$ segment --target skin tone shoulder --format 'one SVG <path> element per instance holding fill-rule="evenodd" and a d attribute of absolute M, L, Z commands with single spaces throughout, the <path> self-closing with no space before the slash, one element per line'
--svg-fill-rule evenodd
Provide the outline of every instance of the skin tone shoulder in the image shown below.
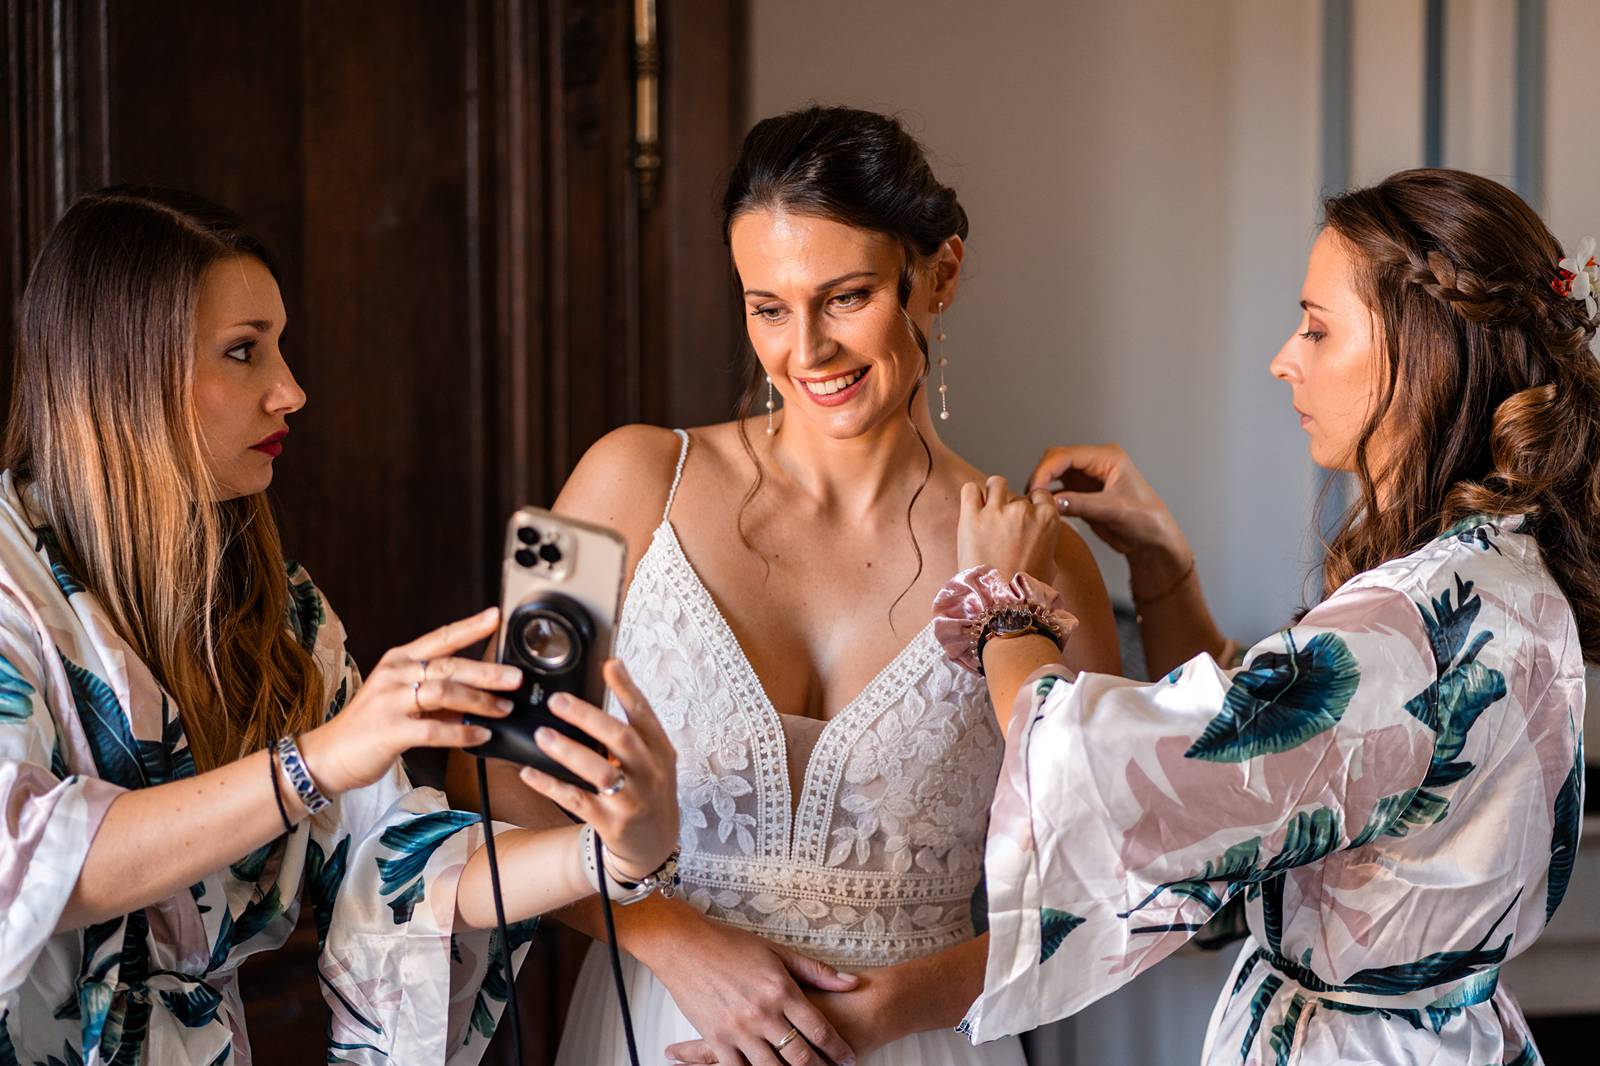
<path fill-rule="evenodd" d="M 738 216 L 730 233 L 751 346 L 781 403 L 769 437 L 764 414 L 742 427 L 763 471 L 763 485 L 746 507 L 744 497 L 756 474 L 736 422 L 694 429 L 685 477 L 672 507 L 672 527 L 780 714 L 826 721 L 839 712 L 928 623 L 934 593 L 956 570 L 956 533 L 962 486 L 984 477 L 939 439 L 929 408 L 925 357 L 911 326 L 931 336 L 938 307 L 955 305 L 964 246 L 954 236 L 912 270 L 910 294 L 902 306 L 900 289 L 905 253 L 893 238 L 812 215 L 760 210 Z M 844 977 L 789 949 L 709 921 L 678 901 L 653 900 L 617 916 L 621 943 L 656 973 L 706 1040 L 704 1048 L 669 1047 L 669 1055 L 706 1054 L 725 1062 L 803 1062 L 811 1050 L 797 1040 L 775 1058 L 771 1048 L 792 1025 L 832 1061 L 843 1062 L 912 1031 L 953 1025 L 982 986 L 983 941 L 959 958 Z M 615 527 L 628 539 L 630 569 L 648 548 L 661 516 L 679 452 L 679 439 L 668 430 L 637 426 L 610 433 L 585 456 L 560 496 L 556 509 Z M 1120 665 L 1108 599 L 1087 546 L 1060 522 L 1052 546 L 1057 582 L 1082 623 L 1069 651 L 1077 669 L 1115 671 Z M 575 926 L 597 934 L 598 913 L 569 913 Z M 524 804 L 526 825 L 544 817 Z"/>

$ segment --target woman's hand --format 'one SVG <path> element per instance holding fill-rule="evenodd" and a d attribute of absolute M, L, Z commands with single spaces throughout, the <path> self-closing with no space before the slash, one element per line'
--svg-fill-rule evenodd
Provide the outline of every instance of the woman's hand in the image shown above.
<path fill-rule="evenodd" d="M 849 992 L 858 980 L 784 946 L 698 916 L 693 935 L 681 938 L 661 958 L 645 960 L 702 1039 L 666 1048 L 666 1056 L 671 1061 L 679 1048 L 703 1047 L 710 1058 L 679 1060 L 720 1062 L 732 1066 L 823 1066 L 827 1063 L 852 1064 L 862 1048 L 847 1041 L 822 1010 L 808 1000 L 797 981 L 828 992 Z M 800 1034 L 779 1052 L 773 1049 L 793 1028 Z"/>
<path fill-rule="evenodd" d="M 887 979 L 892 969 L 879 972 L 872 972 L 862 977 L 856 989 L 844 992 L 811 991 L 806 995 L 847 1043 L 857 1056 L 865 1056 L 907 1035 L 897 1024 L 904 1012 L 894 1010 L 893 996 L 888 992 Z M 666 1050 L 667 1061 L 677 1064 L 720 1064 L 731 1066 L 739 1060 L 721 1059 L 709 1040 L 702 1039 L 671 1045 Z M 818 1057 L 807 1047 L 810 1058 L 790 1058 L 785 1061 L 823 1064 L 827 1061 Z M 803 1041 L 797 1040 L 784 1049 L 785 1054 Z"/>
<path fill-rule="evenodd" d="M 959 570 L 984 565 L 992 566 L 1003 575 L 1025 572 L 1048 585 L 1055 580 L 1055 551 L 1059 535 L 1056 507 L 1048 492 L 1038 491 L 1023 499 L 1010 493 L 1005 478 L 994 476 L 981 488 L 973 482 L 963 485 L 960 497 L 960 516 L 957 534 L 957 557 Z"/>
<path fill-rule="evenodd" d="M 658 869 L 675 848 L 679 832 L 676 757 L 671 741 L 620 661 L 611 659 L 603 667 L 604 679 L 629 717 L 625 724 L 593 705 L 561 692 L 550 699 L 549 711 L 601 742 L 611 754 L 610 759 L 550 728 L 540 728 L 534 737 L 545 754 L 601 792 L 595 794 L 527 766 L 519 774 L 528 786 L 595 828 L 604 844 L 606 867 L 625 880 L 638 881 Z"/>
<path fill-rule="evenodd" d="M 1029 480 L 1030 491 L 1044 490 L 1057 481 L 1063 486 L 1052 494 L 1063 514 L 1084 519 L 1099 538 L 1159 584 L 1181 573 L 1192 560 L 1187 540 L 1167 507 L 1119 444 L 1052 447 L 1045 453 Z"/>
<path fill-rule="evenodd" d="M 299 740 L 310 773 L 320 790 L 328 797 L 370 784 L 384 776 L 405 750 L 415 747 L 471 747 L 488 741 L 489 730 L 462 721 L 463 713 L 499 719 L 509 713 L 512 703 L 494 693 L 514 690 L 522 680 L 518 669 L 451 655 L 492 635 L 498 626 L 498 609 L 494 608 L 443 627 L 386 653 L 340 713 Z"/>

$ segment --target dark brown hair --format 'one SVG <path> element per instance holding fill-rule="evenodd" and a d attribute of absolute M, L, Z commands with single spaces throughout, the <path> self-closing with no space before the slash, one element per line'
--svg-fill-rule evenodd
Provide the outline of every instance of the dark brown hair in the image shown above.
<path fill-rule="evenodd" d="M 325 697 L 319 668 L 288 626 L 289 588 L 277 529 L 265 495 L 222 501 L 208 471 L 193 400 L 194 318 L 204 275 L 210 264 L 236 256 L 253 256 L 273 269 L 266 249 L 230 211 L 178 191 L 117 187 L 86 195 L 70 208 L 47 237 L 20 304 L 19 338 L 3 462 L 20 482 L 27 482 L 72 571 L 105 607 L 117 630 L 178 704 L 188 743 L 200 771 L 216 767 L 283 735 L 321 724 Z"/>
<path fill-rule="evenodd" d="M 1554 290 L 1562 249 L 1538 215 L 1512 191 L 1488 179 L 1456 170 L 1418 169 L 1397 173 L 1377 185 L 1330 198 L 1324 203 L 1325 223 L 1356 259 L 1359 289 L 1381 336 L 1385 376 L 1377 403 L 1360 436 L 1354 460 L 1361 494 L 1333 537 L 1325 560 L 1324 595 L 1358 573 L 1416 550 L 1468 515 L 1525 515 L 1547 566 L 1572 606 L 1586 659 L 1600 659 L 1600 364 L 1590 346 L 1597 326 L 1584 305 Z M 1396 439 L 1386 442 L 1389 469 L 1372 471 L 1368 447 L 1391 409 L 1404 414 L 1390 421 Z"/>
<path fill-rule="evenodd" d="M 954 190 L 936 180 L 921 144 L 894 118 L 873 112 L 836 106 L 814 106 L 761 120 L 748 134 L 728 180 L 723 201 L 723 239 L 731 246 L 731 228 L 738 217 L 754 210 L 782 210 L 824 218 L 893 238 L 905 251 L 897 291 L 906 323 L 924 358 L 923 376 L 906 401 L 908 419 L 928 377 L 929 342 L 906 308 L 915 282 L 915 269 L 952 237 L 967 238 L 968 220 Z M 743 528 L 744 512 L 764 484 L 764 473 L 745 428 L 764 383 L 761 367 L 753 355 L 745 363 L 744 386 L 737 410 L 740 438 L 757 472 L 740 508 L 739 533 L 747 547 L 752 546 Z M 924 478 L 907 507 L 906 525 L 932 471 L 932 453 L 913 419 L 911 425 L 928 458 Z M 906 591 L 921 577 L 923 559 L 913 528 L 912 539 L 918 570 Z"/>

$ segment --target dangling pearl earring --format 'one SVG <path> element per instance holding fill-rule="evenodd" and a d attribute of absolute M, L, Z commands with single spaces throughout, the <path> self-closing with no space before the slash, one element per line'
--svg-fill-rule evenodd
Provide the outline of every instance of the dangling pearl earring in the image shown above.
<path fill-rule="evenodd" d="M 773 384 L 771 377 L 767 375 L 767 398 L 766 402 L 767 418 L 766 435 L 771 436 L 775 434 L 774 419 L 775 406 Z"/>
<path fill-rule="evenodd" d="M 948 361 L 943 352 L 943 343 L 946 338 L 942 323 L 942 316 L 944 303 L 940 300 L 936 320 L 936 331 L 935 335 L 937 359 L 940 380 L 938 388 L 940 396 L 941 409 L 939 417 L 944 421 L 949 421 L 950 415 L 947 404 L 948 387 L 945 378 L 945 371 Z"/>

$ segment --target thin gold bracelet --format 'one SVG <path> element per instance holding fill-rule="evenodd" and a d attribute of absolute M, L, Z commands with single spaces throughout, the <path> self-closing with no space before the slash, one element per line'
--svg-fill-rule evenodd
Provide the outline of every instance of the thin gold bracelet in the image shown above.
<path fill-rule="evenodd" d="M 1158 594 L 1144 599 L 1134 597 L 1135 617 L 1136 623 L 1143 624 L 1143 611 L 1149 607 L 1169 598 L 1181 589 L 1196 572 L 1197 564 L 1197 558 L 1192 553 L 1190 562 L 1178 579 Z"/>

